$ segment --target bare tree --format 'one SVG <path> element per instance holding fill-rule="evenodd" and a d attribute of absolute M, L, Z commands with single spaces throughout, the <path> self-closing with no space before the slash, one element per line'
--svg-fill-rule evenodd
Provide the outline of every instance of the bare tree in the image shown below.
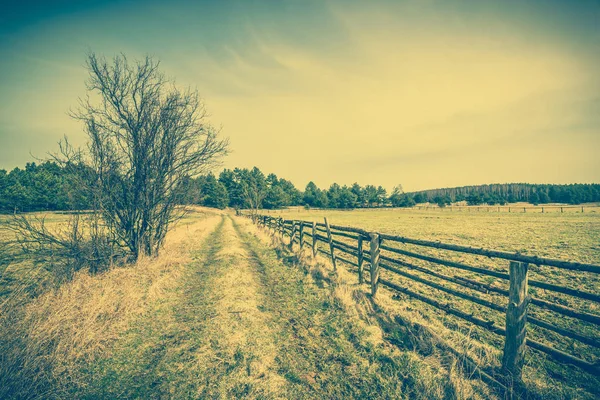
<path fill-rule="evenodd" d="M 88 56 L 87 65 L 90 75 L 87 83 L 88 96 L 80 101 L 80 107 L 71 113 L 73 117 L 83 122 L 89 140 L 87 149 L 82 152 L 72 152 L 67 145 L 63 151 L 67 158 L 87 165 L 90 176 L 84 180 L 94 200 L 94 206 L 106 225 L 135 261 L 140 255 L 156 256 L 173 221 L 182 215 L 176 206 L 182 197 L 184 179 L 207 172 L 227 153 L 228 141 L 219 138 L 219 132 L 207 122 L 207 113 L 195 90 L 180 90 L 159 71 L 159 63 L 148 57 L 132 63 L 123 55 L 116 56 L 111 62 L 92 53 Z"/>

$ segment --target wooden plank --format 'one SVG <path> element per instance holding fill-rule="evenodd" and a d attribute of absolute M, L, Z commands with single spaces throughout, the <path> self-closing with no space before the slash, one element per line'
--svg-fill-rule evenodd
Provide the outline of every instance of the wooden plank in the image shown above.
<path fill-rule="evenodd" d="M 315 236 L 317 240 L 321 241 L 325 243 L 329 243 L 329 242 L 328 238 L 319 234 L 316 234 Z"/>
<path fill-rule="evenodd" d="M 375 297 L 378 289 L 379 281 L 379 267 L 380 245 L 380 237 L 378 233 L 370 233 L 370 265 L 371 291 L 372 297 Z"/>
<path fill-rule="evenodd" d="M 579 333 L 569 329 L 562 328 L 547 322 L 528 315 L 527 320 L 528 323 L 550 330 L 564 336 L 574 339 L 591 346 L 598 348 L 600 348 L 600 342 L 597 338 L 592 338 L 579 334 Z"/>
<path fill-rule="evenodd" d="M 381 284 L 391 289 L 408 295 L 455 316 L 474 324 L 498 335 L 506 336 L 506 332 L 504 328 L 496 326 L 493 321 L 486 321 L 472 315 L 456 309 L 448 304 L 443 304 L 436 300 L 413 291 L 407 288 L 402 287 L 390 281 L 384 279 L 380 279 Z M 569 363 L 595 375 L 600 375 L 600 369 L 598 365 L 590 363 L 564 352 L 530 339 L 526 339 L 527 346 L 545 353 L 551 356 L 558 361 Z"/>
<path fill-rule="evenodd" d="M 381 255 L 380 259 L 410 268 L 424 273 L 428 275 L 433 276 L 482 293 L 487 293 L 491 292 L 503 295 L 508 297 L 509 291 L 505 289 L 471 279 L 459 276 L 449 276 L 430 270 L 426 268 Z M 543 308 L 556 312 L 560 314 L 592 323 L 596 325 L 600 325 L 600 316 L 576 310 L 570 307 L 565 306 L 547 301 L 539 298 L 531 297 L 531 304 Z"/>
<path fill-rule="evenodd" d="M 366 231 L 363 229 L 352 227 L 348 227 L 335 225 L 331 225 L 331 228 L 341 231 L 346 232 L 358 233 L 366 237 L 370 237 L 370 233 Z"/>
<path fill-rule="evenodd" d="M 483 268 L 475 267 L 460 263 L 446 260 L 435 257 L 420 254 L 405 250 L 382 245 L 381 249 L 414 258 L 438 264 L 469 271 L 476 272 L 481 274 L 495 277 L 506 280 L 509 280 L 509 275 L 507 274 Z M 535 280 L 529 280 L 529 285 L 547 290 L 566 294 L 583 299 L 600 302 L 600 295 L 579 290 L 565 287 L 548 283 Z"/>
<path fill-rule="evenodd" d="M 353 266 L 357 266 L 357 263 L 351 261 L 342 257 L 338 256 L 336 256 L 337 261 L 340 261 Z"/>
<path fill-rule="evenodd" d="M 355 257 L 359 257 L 358 256 L 357 252 L 353 249 L 351 249 L 344 247 L 338 246 L 334 244 L 334 248 L 343 252 L 346 254 L 351 255 Z M 338 257 L 336 253 L 336 255 L 336 260 Z"/>
<path fill-rule="evenodd" d="M 289 245 L 291 249 L 295 240 L 296 228 L 296 223 L 294 222 L 292 222 L 290 237 L 290 241 Z"/>
<path fill-rule="evenodd" d="M 553 266 L 558 268 L 596 273 L 600 273 L 600 265 L 572 262 L 535 256 L 529 256 L 515 253 L 458 245 L 422 240 L 413 239 L 395 235 L 384 234 L 380 234 L 381 239 L 422 246 L 478 255 L 522 262 L 531 264 Z M 340 231 L 358 233 L 367 236 L 369 235 L 365 230 L 357 228 L 331 225 L 330 229 L 332 228 Z M 291 220 L 283 220 L 287 224 L 294 222 Z M 318 223 L 317 226 L 327 227 L 325 224 Z"/>
<path fill-rule="evenodd" d="M 510 264 L 510 277 L 509 298 L 506 316 L 506 334 L 502 365 L 503 370 L 515 381 L 521 381 L 526 339 L 527 306 L 529 302 L 527 285 L 528 271 L 528 264 L 519 262 L 512 261 Z"/>
<path fill-rule="evenodd" d="M 332 239 L 332 242 L 335 246 L 340 247 L 344 247 L 350 249 L 348 250 L 356 251 L 356 249 L 349 244 L 348 244 L 344 242 L 338 241 L 334 239 Z"/>
<path fill-rule="evenodd" d="M 380 267 L 410 279 L 458 297 L 497 311 L 506 312 L 507 308 L 484 299 L 450 288 L 443 286 L 439 284 L 401 270 L 390 265 L 384 264 L 380 262 Z M 553 331 L 567 337 L 574 339 L 591 346 L 600 348 L 600 342 L 596 339 L 581 335 L 574 331 L 556 326 L 545 321 L 529 316 L 526 322 Z M 395 262 L 412 269 L 412 265 L 403 263 L 398 260 L 394 260 Z M 380 256 L 381 260 L 389 261 L 386 257 Z M 436 274 L 435 276 L 445 279 L 450 277 L 440 276 Z M 464 286 L 454 280 L 448 281 Z M 418 266 L 416 270 L 421 271 Z"/>
<path fill-rule="evenodd" d="M 416 292 L 408 288 L 402 287 L 395 283 L 384 279 L 380 279 L 380 283 L 385 286 L 394 290 L 408 295 L 453 315 L 470 322 L 498 335 L 505 335 L 505 329 L 495 325 L 494 321 L 487 321 L 470 314 L 454 308 L 449 304 L 443 304 L 437 300 Z"/>
<path fill-rule="evenodd" d="M 300 250 L 302 250 L 304 242 L 304 233 L 303 231 L 304 225 L 305 224 L 301 223 L 299 225 L 299 234 Z"/>
<path fill-rule="evenodd" d="M 362 235 L 351 234 L 353 233 L 347 233 L 339 231 L 336 231 L 332 230 L 332 235 L 335 236 L 340 236 L 352 239 L 356 239 Z"/>
<path fill-rule="evenodd" d="M 313 258 L 316 257 L 317 251 L 317 239 L 318 241 L 316 230 L 316 224 L 314 221 L 312 224 L 312 250 Z"/>
<path fill-rule="evenodd" d="M 337 269 L 335 256 L 333 242 L 330 226 L 326 217 L 324 219 L 326 227 L 327 233 L 327 237 L 329 244 L 331 254 L 331 258 L 334 270 L 336 270 Z"/>
<path fill-rule="evenodd" d="M 363 258 L 364 260 L 363 251 L 363 240 L 362 236 L 358 236 L 358 242 L 357 246 L 358 250 L 357 264 L 358 268 L 358 274 L 359 284 L 363 284 L 364 282 L 364 273 Z"/>
<path fill-rule="evenodd" d="M 412 239 L 395 235 L 381 234 L 382 239 L 421 246 L 448 250 L 509 260 L 538 265 L 545 265 L 570 270 L 591 272 L 600 274 L 600 265 L 572 262 L 535 256 L 528 256 L 517 253 L 513 253 L 459 245 L 448 244 L 440 242 Z"/>
<path fill-rule="evenodd" d="M 382 263 L 380 263 L 381 268 L 383 268 L 412 280 L 455 296 L 486 307 L 490 309 L 502 312 L 506 311 L 505 307 L 481 298 L 467 294 L 462 292 L 439 284 L 402 270 Z"/>

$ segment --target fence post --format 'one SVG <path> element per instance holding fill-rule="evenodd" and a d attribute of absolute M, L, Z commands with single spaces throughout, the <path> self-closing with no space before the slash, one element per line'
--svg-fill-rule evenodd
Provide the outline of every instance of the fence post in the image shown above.
<path fill-rule="evenodd" d="M 334 270 L 338 269 L 337 268 L 336 264 L 336 260 L 334 252 L 333 241 L 330 226 L 326 217 L 324 219 L 326 227 L 330 249 L 331 257 Z"/>
<path fill-rule="evenodd" d="M 358 238 L 358 242 L 357 246 L 358 250 L 357 262 L 358 266 L 358 272 L 359 284 L 363 284 L 364 282 L 364 276 L 363 255 L 363 239 L 362 235 L 359 234 Z"/>
<path fill-rule="evenodd" d="M 300 222 L 299 231 L 299 242 L 300 250 L 302 250 L 304 242 L 303 232 L 304 224 L 301 220 Z"/>
<path fill-rule="evenodd" d="M 296 227 L 296 223 L 297 222 L 293 221 L 292 222 L 290 237 L 290 241 L 289 245 L 290 249 L 293 248 L 293 244 L 295 235 Z"/>
<path fill-rule="evenodd" d="M 375 297 L 378 288 L 379 280 L 379 267 L 380 247 L 380 243 L 379 234 L 375 233 L 370 233 L 370 256 L 371 264 L 370 268 L 371 286 L 371 291 L 372 297 Z"/>
<path fill-rule="evenodd" d="M 312 250 L 313 258 L 315 258 L 317 254 L 317 246 L 316 248 L 317 243 L 317 239 L 316 235 L 317 233 L 316 226 L 316 222 L 313 222 L 312 225 Z"/>
<path fill-rule="evenodd" d="M 527 309 L 529 301 L 528 290 L 528 264 L 519 262 L 510 261 L 509 275 L 510 281 L 508 306 L 506 316 L 506 334 L 502 366 L 503 370 L 509 374 L 513 381 L 520 382 L 522 373 L 526 340 L 526 331 Z"/>

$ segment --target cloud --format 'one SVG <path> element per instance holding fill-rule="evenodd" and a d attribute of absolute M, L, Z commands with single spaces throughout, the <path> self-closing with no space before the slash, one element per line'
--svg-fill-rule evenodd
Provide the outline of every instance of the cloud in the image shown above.
<path fill-rule="evenodd" d="M 13 61 L 3 67 L 1 102 L 9 105 L 0 112 L 0 123 L 60 138 L 65 131 L 80 135 L 78 128 L 63 114 L 83 93 L 83 52 L 89 48 L 111 55 L 122 50 L 135 57 L 149 52 L 162 59 L 162 66 L 179 84 L 197 86 L 215 123 L 230 137 L 234 152 L 227 160 L 228 166 L 257 166 L 281 175 L 302 186 L 311 180 L 325 187 L 334 181 L 347 184 L 358 181 L 391 187 L 401 181 L 407 189 L 506 181 L 599 180 L 600 174 L 592 148 L 598 148 L 600 80 L 597 76 L 599 31 L 591 23 L 598 8 L 591 5 L 568 7 L 553 2 L 547 7 L 532 2 L 502 8 L 491 2 L 463 3 L 409 1 L 401 2 L 281 2 L 200 3 L 195 6 L 157 3 L 142 9 L 120 3 L 92 13 L 79 12 L 76 19 L 66 16 L 23 30 L 10 48 L 0 46 L 0 56 Z M 26 146 L 16 137 L 9 145 L 17 150 Z M 520 157 L 519 168 L 509 158 Z"/>

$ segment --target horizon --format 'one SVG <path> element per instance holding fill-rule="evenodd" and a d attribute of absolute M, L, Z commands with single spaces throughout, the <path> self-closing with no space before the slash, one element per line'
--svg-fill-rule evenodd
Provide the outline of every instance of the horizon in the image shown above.
<path fill-rule="evenodd" d="M 302 190 L 310 180 L 323 189 L 334 183 L 383 186 L 389 191 L 400 183 L 406 192 L 489 184 L 493 182 L 524 182 L 542 184 L 600 183 L 600 79 L 596 73 L 600 60 L 600 4 L 596 2 L 537 1 L 497 3 L 489 2 L 337 2 L 227 2 L 171 3 L 97 0 L 86 2 L 62 1 L 54 5 L 32 2 L 11 5 L 0 19 L 0 55 L 5 61 L 0 67 L 0 168 L 10 170 L 54 150 L 64 134 L 76 145 L 84 144 L 83 127 L 66 114 L 85 93 L 85 53 L 92 50 L 109 58 L 123 51 L 131 60 L 150 53 L 160 60 L 163 71 L 181 86 L 197 87 L 212 120 L 231 141 L 232 152 L 222 167 L 258 168 L 285 178 Z"/>
<path fill-rule="evenodd" d="M 581 185 L 600 185 L 600 182 L 580 182 L 558 183 L 521 182 L 520 182 L 495 182 L 491 183 L 470 184 L 466 185 L 428 188 L 417 190 L 405 190 L 402 185 L 402 192 L 406 194 L 418 193 L 439 190 L 446 190 L 466 188 L 477 187 L 501 185 L 517 185 L 540 186 L 558 186 Z M 388 188 L 382 185 L 367 182 L 367 183 L 355 182 L 349 183 L 341 183 L 334 181 L 332 183 L 324 186 L 316 185 L 320 190 L 328 190 L 333 184 L 337 184 L 341 187 L 350 187 L 356 183 L 363 188 L 369 185 L 377 187 L 382 186 L 388 194 L 392 193 L 395 187 Z M 207 176 L 211 174 L 217 179 L 219 179 L 219 175 L 225 170 L 233 171 L 237 169 L 245 169 L 252 170 L 258 166 L 246 167 L 237 167 L 228 167 L 216 168 L 206 173 L 198 176 Z M 312 180 L 302 187 L 297 185 L 289 179 L 272 171 L 264 171 L 259 168 L 266 178 L 272 173 L 279 179 L 283 179 L 292 183 L 295 188 L 302 192 L 304 192 L 308 184 L 313 183 L 317 184 Z M 38 166 L 46 162 L 55 162 L 51 160 L 33 160 L 26 163 L 32 163 Z M 14 169 L 25 170 L 25 166 L 17 166 L 9 170 L 0 167 L 0 170 L 9 173 Z"/>

